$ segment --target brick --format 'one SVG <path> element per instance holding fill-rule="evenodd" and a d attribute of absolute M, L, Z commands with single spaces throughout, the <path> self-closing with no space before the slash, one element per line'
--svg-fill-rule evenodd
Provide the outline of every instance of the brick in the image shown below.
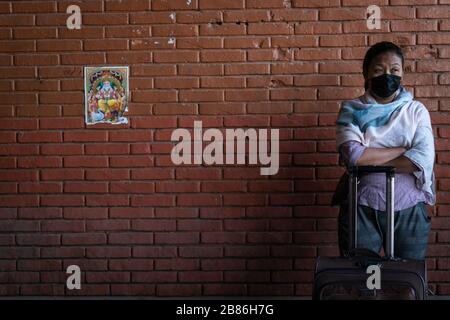
<path fill-rule="evenodd" d="M 194 51 L 188 51 L 178 50 L 176 51 L 165 51 L 167 52 L 162 51 L 154 52 L 154 62 L 159 63 L 173 63 L 177 62 L 181 63 L 192 62 L 199 62 L 199 53 Z"/>
<path fill-rule="evenodd" d="M 174 20 L 171 16 L 171 12 L 131 12 L 130 14 L 129 12 L 130 19 L 130 23 L 133 24 L 159 24 L 172 23 L 175 21 Z M 180 19 L 180 17 L 181 13 L 177 13 L 177 18 L 178 22 L 183 23 L 187 22 Z"/>
<path fill-rule="evenodd" d="M 153 219 L 149 220 L 145 219 L 142 219 L 138 220 L 133 220 L 132 223 L 131 228 L 132 230 L 141 231 L 174 231 L 176 227 L 175 221 L 174 221 L 167 219 Z"/>
<path fill-rule="evenodd" d="M 12 4 L 12 8 L 13 12 L 22 13 L 48 12 L 56 12 L 56 3 L 53 1 L 41 1 L 37 3 L 32 1 L 24 1 L 22 2 L 16 2 Z"/>
<path fill-rule="evenodd" d="M 157 285 L 156 294 L 159 296 L 184 296 L 189 297 L 194 295 L 197 296 L 201 294 L 202 290 L 202 285 L 184 284 L 159 284 Z"/>
<path fill-rule="evenodd" d="M 161 90 L 157 91 L 155 90 L 153 91 L 140 91 L 133 95 L 133 101 L 136 102 L 144 102 L 148 103 L 149 102 L 153 103 L 166 102 L 175 102 L 177 99 L 177 95 L 176 91 L 172 90 Z M 150 122 L 149 125 L 150 127 Z"/>
<path fill-rule="evenodd" d="M 0 23 L 1 26 L 28 26 L 33 25 L 33 16 L 31 15 L 24 15 L 11 14 L 7 15 L 2 15 L 2 20 Z"/>
<path fill-rule="evenodd" d="M 244 51 L 236 50 L 228 50 L 224 51 L 208 50 L 209 51 L 205 51 L 201 52 L 200 59 L 203 62 L 223 62 L 221 61 L 234 62 L 245 61 L 245 53 Z"/>
<path fill-rule="evenodd" d="M 213 23 L 209 22 L 209 23 L 205 25 L 201 25 L 199 31 L 199 35 L 204 36 L 232 36 L 245 35 L 246 31 L 245 26 L 242 24 L 223 23 L 221 22 L 217 23 Z"/>
<path fill-rule="evenodd" d="M 25 219 L 43 219 L 62 218 L 62 209 L 60 208 L 53 208 L 49 207 L 47 208 L 43 207 L 39 207 L 37 208 L 19 208 L 18 215 L 20 218 Z"/>
<path fill-rule="evenodd" d="M 177 196 L 177 204 L 181 206 L 211 206 L 220 205 L 221 201 L 219 195 L 218 195 L 199 194 L 194 196 L 190 195 L 181 195 Z"/>
<path fill-rule="evenodd" d="M 86 250 L 86 254 L 88 258 L 127 258 L 131 256 L 131 248 L 127 247 L 117 246 L 104 246 L 100 247 L 98 246 L 94 246 L 92 247 L 88 247 Z"/>
<path fill-rule="evenodd" d="M 201 246 L 184 246 L 179 249 L 181 258 L 182 257 L 219 257 L 223 256 L 223 251 L 221 247 L 207 246 L 209 247 Z"/>
<path fill-rule="evenodd" d="M 66 65 L 73 65 L 100 64 L 104 64 L 106 60 L 105 59 L 105 54 L 103 53 L 67 53 L 65 54 L 61 54 L 61 64 Z"/>
<path fill-rule="evenodd" d="M 111 293 L 112 295 L 123 296 L 154 296 L 156 293 L 156 286 L 153 284 L 112 284 L 111 287 Z"/>
<path fill-rule="evenodd" d="M 18 28 L 14 28 L 13 33 L 14 39 L 56 39 L 57 37 L 57 28 L 51 27 L 44 28 L 44 27 L 39 28 L 25 27 L 16 27 Z"/>
<path fill-rule="evenodd" d="M 205 271 L 201 270 L 203 271 L 182 271 L 178 273 L 178 278 L 180 282 L 203 282 L 201 283 L 210 282 L 217 282 L 222 281 L 223 275 L 222 277 L 222 273 L 219 271 Z"/>
<path fill-rule="evenodd" d="M 201 242 L 204 243 L 211 244 L 209 243 L 215 244 L 213 243 L 220 244 L 244 244 L 245 242 L 245 233 L 243 232 L 228 231 L 224 232 L 218 231 L 213 231 L 211 232 L 203 232 L 201 236 Z"/>
<path fill-rule="evenodd" d="M 364 36 L 356 35 L 325 35 L 320 37 L 320 45 L 324 47 L 330 47 L 351 46 L 364 46 L 365 44 L 365 38 Z"/>
<path fill-rule="evenodd" d="M 71 30 L 66 28 L 67 27 L 61 28 L 59 28 L 58 33 L 58 38 L 63 39 L 102 39 L 104 34 L 103 27 L 96 26 L 92 27 L 89 27 L 85 26 L 80 29 L 75 29 Z M 109 30 L 109 26 L 108 29 L 106 30 Z"/>
<path fill-rule="evenodd" d="M 20 257 L 21 259 L 28 258 L 37 258 L 39 255 L 39 249 L 35 247 L 5 247 L 0 253 L 0 257 L 3 259 L 16 259 Z"/>
<path fill-rule="evenodd" d="M 52 221 L 43 221 L 42 225 L 41 226 L 42 231 L 55 231 L 74 232 L 81 232 L 85 229 L 83 221 L 75 221 L 59 220 L 56 220 Z"/>
<path fill-rule="evenodd" d="M 179 182 L 175 182 L 161 181 L 161 182 L 155 185 L 156 189 L 156 192 L 171 193 L 182 193 L 187 192 L 200 191 L 200 183 L 196 182 L 185 182 L 181 181 Z"/>
<path fill-rule="evenodd" d="M 5 171 L 0 171 L 0 179 L 3 181 L 34 181 L 38 180 L 38 172 L 34 170 L 9 170 Z"/>
<path fill-rule="evenodd" d="M 38 82 L 39 81 L 27 80 L 19 80 L 15 82 L 15 87 L 17 91 L 56 91 L 59 89 L 59 85 L 57 81 L 53 80 L 42 80 Z"/>
<path fill-rule="evenodd" d="M 26 182 L 23 182 L 19 183 L 19 192 L 22 193 L 61 193 L 62 191 L 62 185 L 59 183 L 42 183 Z"/>
<path fill-rule="evenodd" d="M 116 219 L 112 219 L 114 220 L 90 220 L 86 222 L 86 226 L 87 230 L 96 231 L 122 231 L 129 230 L 130 228 L 130 224 L 128 220 Z"/>
<path fill-rule="evenodd" d="M 115 218 L 143 218 L 154 217 L 154 211 L 152 208 L 140 207 L 142 208 L 136 207 L 137 208 L 127 207 L 117 207 L 115 208 L 110 208 L 110 217 Z"/>
<path fill-rule="evenodd" d="M 273 34 L 278 35 L 289 34 L 293 34 L 294 32 L 294 26 L 290 24 L 279 22 L 273 22 L 269 23 L 250 23 L 248 27 L 248 34 L 263 35 L 269 35 Z"/>
<path fill-rule="evenodd" d="M 153 1 L 152 2 L 152 7 L 151 5 L 152 10 L 158 11 L 177 10 L 193 10 L 198 9 L 198 0 L 187 1 L 181 0 L 174 0 L 169 2 L 164 0 L 155 0 Z"/>
<path fill-rule="evenodd" d="M 133 249 L 133 257 L 144 258 L 150 258 L 148 257 L 157 258 L 175 258 L 177 255 L 177 249 L 176 247 L 166 246 L 134 246 Z"/>
<path fill-rule="evenodd" d="M 40 259 L 38 260 L 22 260 L 18 261 L 17 265 L 17 269 L 23 271 L 57 271 L 62 270 L 62 265 L 61 260 L 51 259 Z"/>
<path fill-rule="evenodd" d="M 161 233 L 157 232 L 156 234 L 155 232 L 155 243 L 158 244 L 192 244 L 199 243 L 199 234 L 195 232 L 183 232 L 165 233 Z"/>
<path fill-rule="evenodd" d="M 39 230 L 39 225 L 38 221 L 16 220 L 3 220 L 0 229 L 3 232 L 34 232 Z"/>
<path fill-rule="evenodd" d="M 85 249 L 84 248 L 76 247 L 47 247 L 41 249 L 41 256 L 45 258 L 79 258 L 84 257 L 85 253 Z M 50 273 L 52 276 L 59 275 L 54 272 Z"/>
<path fill-rule="evenodd" d="M 190 77 L 171 77 L 165 78 L 162 77 L 155 79 L 155 88 L 163 89 L 178 88 L 198 88 L 199 86 L 199 80 L 198 78 Z"/>
<path fill-rule="evenodd" d="M 70 170 L 62 169 L 43 169 L 45 170 L 41 170 L 41 180 L 82 180 L 83 178 L 83 171 L 79 169 Z"/>
<path fill-rule="evenodd" d="M 0 154 L 3 155 L 36 155 L 40 152 L 39 151 L 38 145 L 32 144 L 28 144 L 30 145 L 8 145 L 0 146 Z"/>
<path fill-rule="evenodd" d="M 220 38 L 213 36 L 209 37 L 187 37 L 177 38 L 176 40 L 176 44 L 177 48 L 184 49 L 195 49 L 201 47 L 207 49 L 222 48 L 223 46 L 222 41 Z M 168 45 L 170 44 L 168 41 Z"/>
<path fill-rule="evenodd" d="M 140 183 L 139 182 L 129 183 L 114 182 L 110 184 L 110 192 L 113 193 L 153 193 L 155 189 L 154 183 L 151 182 L 149 183 L 144 182 Z"/>
<path fill-rule="evenodd" d="M 106 61 L 109 63 L 114 64 L 135 63 L 147 63 L 152 62 L 152 57 L 150 52 L 117 52 L 113 53 L 107 53 Z"/>
<path fill-rule="evenodd" d="M 116 156 L 110 157 L 109 162 L 110 160 L 110 167 L 146 167 L 153 166 L 154 160 L 153 162 L 153 157 L 143 155 L 145 156 L 135 156 L 131 157 L 127 156 Z"/>
<path fill-rule="evenodd" d="M 194 208 L 166 208 L 162 207 L 160 208 L 155 208 L 155 216 L 159 218 L 173 218 L 180 217 L 187 218 L 198 217 L 198 212 L 197 214 L 198 209 Z"/>
<path fill-rule="evenodd" d="M 84 198 L 86 198 L 86 205 L 91 206 L 122 206 L 129 205 L 129 201 L 128 196 L 124 195 L 123 196 L 115 195 L 103 195 L 100 197 L 97 195 L 88 195 Z"/>
<path fill-rule="evenodd" d="M 81 271 L 82 270 L 86 270 L 90 271 L 95 270 L 107 270 L 107 260 L 103 259 L 88 259 L 83 258 L 79 259 L 64 259 L 63 263 L 64 265 L 64 269 L 67 269 L 68 266 L 74 264 L 80 266 Z"/>
<path fill-rule="evenodd" d="M 90 51 L 109 50 L 113 51 L 120 50 L 127 50 L 128 48 L 128 41 L 125 39 L 106 39 L 102 40 L 98 39 L 87 39 L 83 41 L 84 49 L 85 50 Z M 108 53 L 107 57 L 108 61 L 110 59 L 110 55 Z"/>
<path fill-rule="evenodd" d="M 48 246 L 57 246 L 61 244 L 61 240 L 59 235 L 51 234 L 20 234 L 16 236 L 16 238 L 17 244 L 22 245 Z"/>
<path fill-rule="evenodd" d="M 79 208 L 77 207 L 68 207 L 64 208 L 64 218 L 67 219 L 96 219 L 107 218 L 108 215 L 107 208 L 100 208 L 92 207 L 94 208 L 84 207 Z"/>
<path fill-rule="evenodd" d="M 104 272 L 88 272 L 86 275 L 86 282 L 91 283 L 125 283 L 123 282 L 129 283 L 131 278 L 129 272 L 121 271 L 110 271 L 106 273 Z"/>
<path fill-rule="evenodd" d="M 225 271 L 224 274 L 225 282 L 241 282 L 245 283 L 264 282 L 268 281 L 270 274 L 269 272 L 259 271 Z"/>
<path fill-rule="evenodd" d="M 154 283 L 171 282 L 175 282 L 177 278 L 177 274 L 176 272 L 168 271 L 153 271 L 151 272 L 132 272 L 132 282 L 135 283 L 147 283 L 145 282 Z"/>
<path fill-rule="evenodd" d="M 0 93 L 1 104 L 35 104 L 37 101 L 36 97 L 37 98 L 35 94 L 24 93 L 20 93 L 4 94 Z"/>
<path fill-rule="evenodd" d="M 193 37 L 198 36 L 199 32 L 198 31 L 198 27 L 195 25 L 188 25 L 178 24 L 176 25 L 155 25 L 151 27 L 151 32 L 153 36 L 158 37 L 188 37 L 192 36 Z"/>
<path fill-rule="evenodd" d="M 450 13 L 449 12 L 450 6 L 444 6 L 422 6 L 417 9 L 417 18 L 421 19 L 426 18 L 430 19 L 443 18 L 448 18 L 450 17 Z"/>

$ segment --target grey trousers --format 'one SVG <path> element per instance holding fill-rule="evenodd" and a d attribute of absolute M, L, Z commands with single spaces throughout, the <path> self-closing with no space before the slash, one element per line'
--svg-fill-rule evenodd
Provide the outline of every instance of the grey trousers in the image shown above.
<path fill-rule="evenodd" d="M 413 206 L 403 210 L 395 211 L 394 246 L 394 256 L 407 259 L 425 260 L 429 233 L 431 226 L 431 218 L 428 216 L 424 202 L 420 202 Z M 378 210 L 362 205 L 358 205 L 358 237 L 357 242 L 359 248 L 365 248 L 380 253 L 382 246 L 385 250 L 386 226 L 386 212 Z M 348 251 L 349 245 L 348 223 L 349 219 L 349 215 L 348 206 L 344 204 L 340 206 L 338 234 L 339 238 L 339 248 L 342 256 Z"/>

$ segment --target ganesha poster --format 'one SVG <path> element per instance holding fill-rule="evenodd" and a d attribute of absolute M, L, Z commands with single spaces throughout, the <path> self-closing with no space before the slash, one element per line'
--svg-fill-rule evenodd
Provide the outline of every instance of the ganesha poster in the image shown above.
<path fill-rule="evenodd" d="M 86 124 L 104 123 L 119 124 L 129 123 L 124 113 L 128 111 L 128 99 L 129 95 L 128 88 L 128 77 L 129 71 L 128 67 L 115 67 L 85 67 L 84 73 L 85 95 L 85 120 Z"/>

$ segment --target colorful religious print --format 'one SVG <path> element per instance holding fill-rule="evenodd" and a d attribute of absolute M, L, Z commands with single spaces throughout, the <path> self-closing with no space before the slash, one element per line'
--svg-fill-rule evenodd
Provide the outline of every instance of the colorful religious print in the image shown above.
<path fill-rule="evenodd" d="M 128 67 L 115 67 L 85 67 L 84 79 L 85 83 L 85 120 L 86 124 L 104 123 L 119 124 L 124 124 L 128 123 L 128 119 L 123 115 L 128 109 L 128 98 L 129 94 L 128 89 Z"/>

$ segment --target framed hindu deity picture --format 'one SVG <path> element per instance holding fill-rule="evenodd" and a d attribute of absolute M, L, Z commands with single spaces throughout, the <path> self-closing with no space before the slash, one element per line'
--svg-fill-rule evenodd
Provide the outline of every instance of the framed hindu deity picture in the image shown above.
<path fill-rule="evenodd" d="M 126 66 L 109 66 L 104 67 L 84 67 L 85 105 L 85 120 L 86 124 L 104 123 L 117 124 L 127 124 L 128 120 L 125 115 L 128 110 L 129 84 L 128 83 L 129 68 Z"/>

